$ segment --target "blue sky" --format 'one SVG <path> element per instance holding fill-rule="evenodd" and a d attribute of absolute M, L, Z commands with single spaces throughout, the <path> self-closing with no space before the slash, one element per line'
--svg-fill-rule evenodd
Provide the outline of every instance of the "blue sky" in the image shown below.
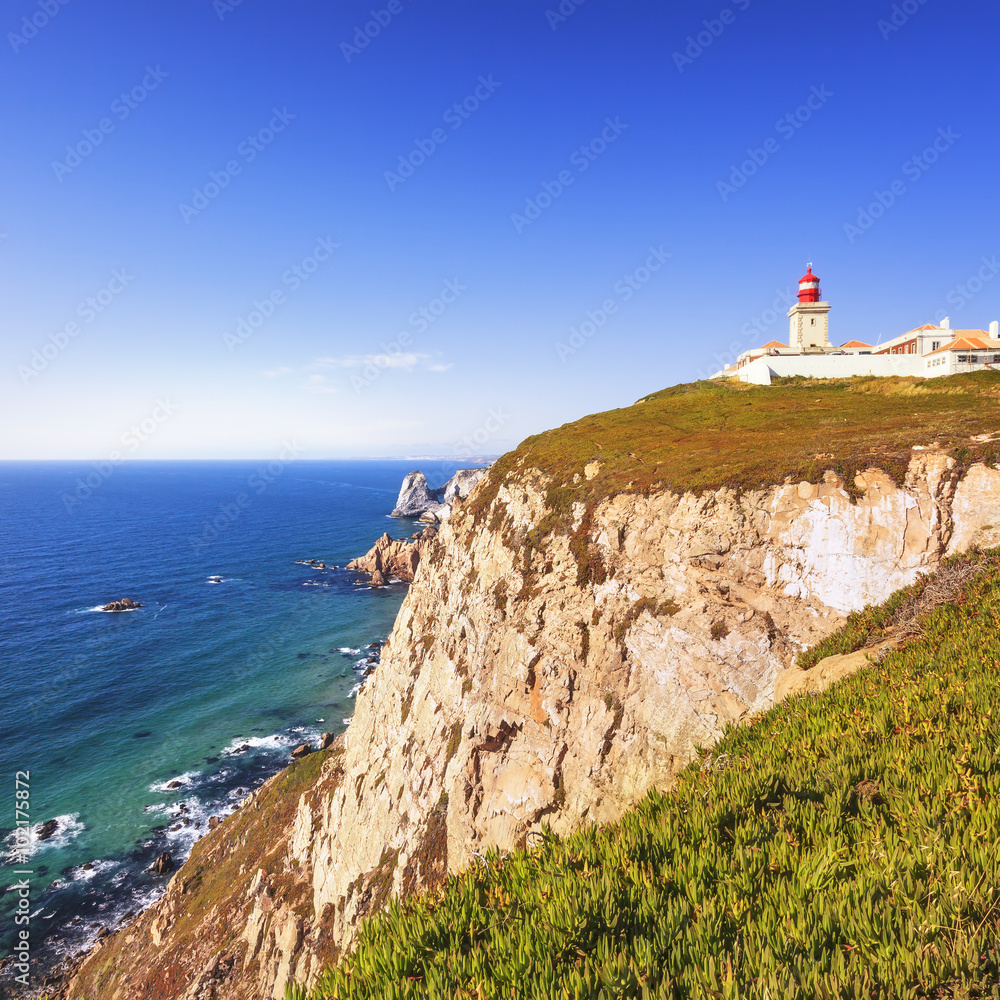
<path fill-rule="evenodd" d="M 730 352 L 788 335 L 784 311 L 771 308 L 813 261 L 830 302 L 833 341 L 885 339 L 949 313 L 954 327 L 985 327 L 1000 314 L 997 214 L 996 4 L 983 2 L 854 2 L 560 0 L 241 0 L 11 0 L 0 14 L 3 142 L 0 164 L 0 458 L 232 458 L 276 456 L 291 443 L 308 458 L 499 452 L 537 431 L 712 372 Z"/>

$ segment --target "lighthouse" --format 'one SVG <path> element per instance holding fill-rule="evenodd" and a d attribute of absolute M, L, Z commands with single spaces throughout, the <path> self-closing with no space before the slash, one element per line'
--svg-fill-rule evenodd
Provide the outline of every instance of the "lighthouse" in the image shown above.
<path fill-rule="evenodd" d="M 832 349 L 829 340 L 829 312 L 831 307 L 829 303 L 821 301 L 820 279 L 812 270 L 812 265 L 810 261 L 806 273 L 799 281 L 798 302 L 787 312 L 790 319 L 789 347 L 802 353 L 826 353 Z"/>

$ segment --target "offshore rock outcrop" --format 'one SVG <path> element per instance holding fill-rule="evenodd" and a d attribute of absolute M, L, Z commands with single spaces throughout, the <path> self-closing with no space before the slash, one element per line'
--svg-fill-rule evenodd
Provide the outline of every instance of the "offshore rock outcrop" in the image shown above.
<path fill-rule="evenodd" d="M 652 786 L 667 787 L 698 745 L 711 745 L 726 727 L 771 706 L 782 674 L 785 689 L 796 651 L 835 630 L 849 611 L 885 598 L 951 553 L 975 543 L 995 543 L 1000 519 L 1000 470 L 976 465 L 959 481 L 951 458 L 928 450 L 913 458 L 903 487 L 874 469 L 858 477 L 856 502 L 832 472 L 820 483 L 790 483 L 757 492 L 612 496 L 590 511 L 574 505 L 569 532 L 541 535 L 547 483 L 543 473 L 528 469 L 504 484 L 478 521 L 467 504 L 458 508 L 424 555 L 376 672 L 360 696 L 343 744 L 301 762 L 319 768 L 315 782 L 269 828 L 270 860 L 262 867 L 239 852 L 253 829 L 230 817 L 204 841 L 219 866 L 232 864 L 233 895 L 224 912 L 207 907 L 188 863 L 175 875 L 165 900 L 96 948 L 77 977 L 70 995 L 108 1000 L 239 1000 L 250 995 L 281 997 L 288 978 L 311 983 L 328 961 L 350 946 L 360 921 L 391 897 L 433 885 L 492 845 L 504 850 L 530 841 L 545 823 L 564 833 L 584 823 L 614 820 Z M 857 664 L 830 664 L 807 679 L 813 687 Z M 171 979 L 160 972 L 169 955 Z"/>
<path fill-rule="evenodd" d="M 460 470 L 441 488 L 431 490 L 423 473 L 419 471 L 409 473 L 404 479 L 392 516 L 397 517 L 412 517 L 436 523 L 447 519 L 457 501 L 464 500 L 488 470 L 481 468 Z"/>
<path fill-rule="evenodd" d="M 373 585 L 382 586 L 394 577 L 403 582 L 412 582 L 422 554 L 437 535 L 437 529 L 429 526 L 409 540 L 394 540 L 386 532 L 378 539 L 372 549 L 366 555 L 350 561 L 345 568 L 349 570 L 357 570 L 371 576 Z"/>

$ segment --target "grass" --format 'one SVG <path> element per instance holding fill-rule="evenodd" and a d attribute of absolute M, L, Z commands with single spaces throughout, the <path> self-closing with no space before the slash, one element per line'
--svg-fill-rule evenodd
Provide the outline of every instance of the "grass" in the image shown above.
<path fill-rule="evenodd" d="M 843 646 L 850 647 L 901 610 L 919 626 L 909 643 L 820 696 L 796 699 L 725 735 L 718 747 L 684 772 L 671 794 L 653 793 L 617 823 L 559 839 L 549 833 L 537 849 L 491 856 L 429 896 L 394 903 L 364 926 L 356 952 L 323 975 L 310 1000 L 402 1000 L 406 998 L 561 998 L 895 998 L 1000 996 L 1000 706 L 1000 550 L 978 556 L 949 600 L 933 600 L 922 615 L 911 612 L 935 581 L 926 581 L 868 613 L 864 628 L 848 625 Z"/>
<path fill-rule="evenodd" d="M 856 472 L 879 466 L 899 484 L 905 475 L 913 445 L 937 444 L 964 467 L 978 460 L 1000 461 L 1000 445 L 971 442 L 971 436 L 1000 430 L 1000 372 L 987 371 L 925 381 L 914 378 L 857 378 L 838 380 L 784 379 L 767 388 L 729 381 L 690 383 L 652 394 L 632 406 L 590 416 L 531 437 L 496 462 L 473 498 L 461 508 L 480 523 L 488 514 L 503 482 L 532 468 L 543 470 L 548 483 L 548 506 L 554 515 L 550 529 L 567 525 L 572 503 L 583 502 L 589 511 L 603 499 L 620 493 L 662 490 L 703 492 L 726 486 L 741 491 L 765 488 L 785 480 L 819 482 L 827 470 L 838 472 L 853 491 Z M 586 465 L 600 463 L 591 480 L 584 475 Z"/>

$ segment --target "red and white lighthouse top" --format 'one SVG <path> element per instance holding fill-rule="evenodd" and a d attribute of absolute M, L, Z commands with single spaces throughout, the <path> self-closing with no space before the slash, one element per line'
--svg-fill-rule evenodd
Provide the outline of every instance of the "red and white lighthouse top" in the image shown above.
<path fill-rule="evenodd" d="M 799 284 L 798 301 L 804 303 L 819 302 L 821 298 L 820 285 L 820 279 L 812 271 L 812 266 L 810 262 L 806 275 L 799 280 Z"/>

